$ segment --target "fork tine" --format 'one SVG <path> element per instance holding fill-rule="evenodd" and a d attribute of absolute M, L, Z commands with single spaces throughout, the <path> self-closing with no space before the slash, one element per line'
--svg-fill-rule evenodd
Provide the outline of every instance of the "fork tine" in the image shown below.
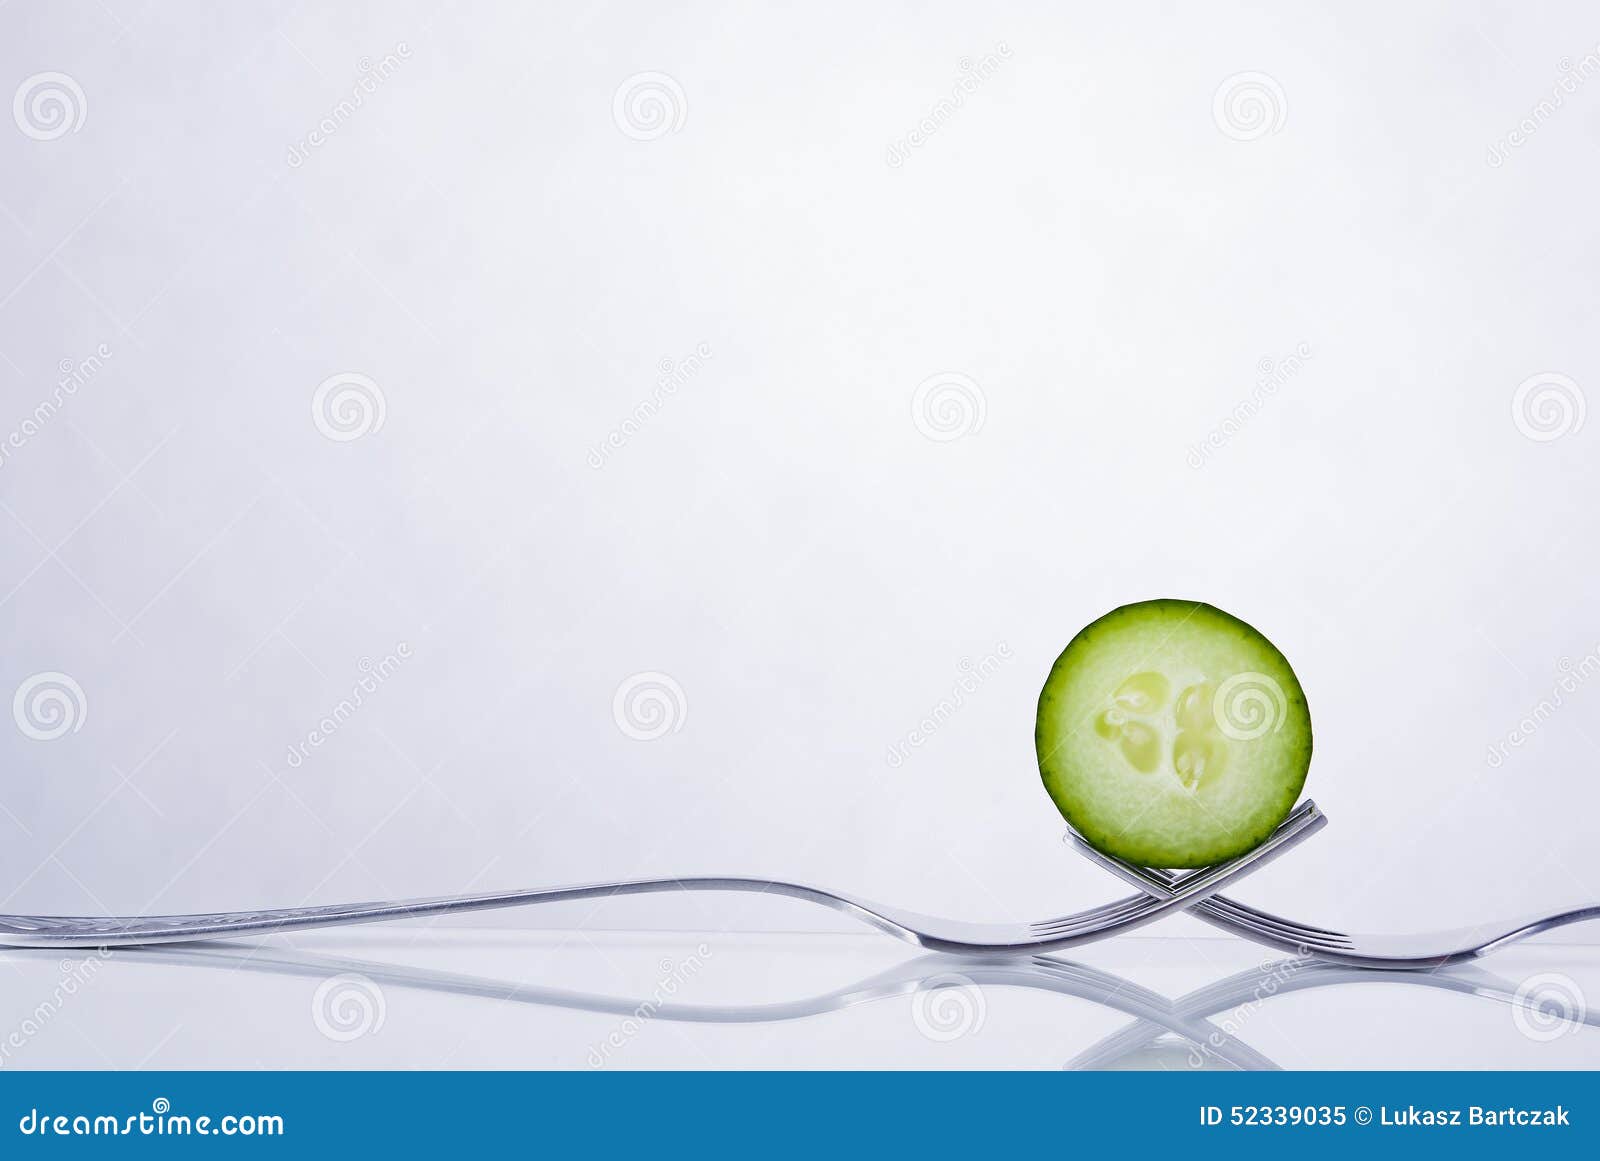
<path fill-rule="evenodd" d="M 1214 896 L 1195 905 L 1194 912 L 1198 918 L 1207 919 L 1222 926 L 1244 929 L 1267 938 L 1312 949 L 1337 950 L 1352 947 L 1352 940 L 1342 933 L 1291 922 L 1220 896 Z M 1074 832 L 1074 844 L 1090 858 L 1115 874 L 1157 898 L 1170 898 L 1183 880 L 1164 870 L 1141 867 L 1095 849 Z M 1291 819 L 1303 818 L 1316 809 L 1309 801 L 1290 814 Z"/>
<path fill-rule="evenodd" d="M 1236 925 L 1260 934 L 1309 946 L 1348 946 L 1349 939 L 1342 934 L 1291 922 L 1222 897 L 1215 897 L 1194 909 L 1198 918 L 1216 918 L 1224 925 Z M 1127 881 L 1138 884 L 1142 881 L 1165 894 L 1165 884 L 1161 884 L 1156 875 L 1144 875 L 1141 869 L 1126 864 L 1119 875 Z"/>
<path fill-rule="evenodd" d="M 1122 898 L 1096 908 L 1030 924 L 1030 930 L 1040 934 L 1057 933 L 1114 922 L 1143 910 L 1149 905 L 1149 896 L 1141 894 Z"/>
<path fill-rule="evenodd" d="M 1344 943 L 1349 943 L 1349 937 L 1343 933 L 1290 920 L 1219 895 L 1207 900 L 1204 905 L 1197 905 L 1196 911 L 1216 910 L 1228 912 L 1230 917 L 1256 923 L 1259 929 L 1274 930 Z M 1153 885 L 1170 886 L 1174 878 L 1170 872 L 1149 868 L 1138 868 L 1144 873 L 1140 875 Z"/>
<path fill-rule="evenodd" d="M 1039 935 L 1051 935 L 1118 922 L 1127 917 L 1145 909 L 1150 896 L 1130 896 L 1090 912 L 1078 913 L 1032 924 L 1030 930 Z"/>
<path fill-rule="evenodd" d="M 1090 911 L 1056 918 L 1031 925 L 1032 930 L 1041 935 L 1055 935 L 1120 921 L 1128 916 L 1135 915 L 1148 908 L 1151 895 L 1134 895 Z"/>
<path fill-rule="evenodd" d="M 1348 949 L 1351 945 L 1349 939 L 1336 933 L 1326 935 L 1309 932 L 1285 930 L 1270 923 L 1259 922 L 1244 915 L 1238 915 L 1224 912 L 1219 908 L 1216 912 L 1206 913 L 1195 912 L 1197 917 L 1237 933 L 1253 933 L 1288 950 L 1300 953 Z"/>
<path fill-rule="evenodd" d="M 1302 924 L 1256 909 L 1230 899 L 1221 901 L 1215 898 L 1209 902 L 1216 903 L 1215 911 L 1225 912 L 1233 919 L 1253 926 L 1258 930 L 1283 932 L 1297 937 L 1309 944 L 1348 946 L 1351 941 L 1349 936 L 1343 933 Z"/>
<path fill-rule="evenodd" d="M 1256 864 L 1264 864 L 1327 824 L 1325 818 L 1310 801 L 1297 810 L 1262 843 L 1243 855 L 1187 874 L 1172 884 L 1160 884 L 1161 897 L 1144 899 L 1131 906 L 1118 904 L 1114 919 L 1090 921 L 1081 916 L 1065 917 L 1029 928 L 1033 940 L 1053 943 L 1076 942 L 1110 933 L 1113 929 L 1140 926 L 1206 898 L 1230 881 L 1249 871 Z M 1099 862 L 1114 866 L 1116 861 L 1089 847 L 1088 853 Z M 1156 895 L 1155 890 L 1147 890 L 1147 895 Z"/>
<path fill-rule="evenodd" d="M 1206 901 L 1213 909 L 1250 918 L 1270 928 L 1323 937 L 1334 940 L 1348 942 L 1349 937 L 1343 933 L 1290 920 L 1219 895 Z M 1169 871 L 1144 867 L 1148 879 L 1170 885 L 1174 877 Z"/>

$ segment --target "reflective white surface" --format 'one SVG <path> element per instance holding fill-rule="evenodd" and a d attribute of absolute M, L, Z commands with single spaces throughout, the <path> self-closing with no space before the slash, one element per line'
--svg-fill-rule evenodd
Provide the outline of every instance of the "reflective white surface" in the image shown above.
<path fill-rule="evenodd" d="M 1287 1068 L 1600 1068 L 1600 1028 L 1575 1022 L 1600 995 L 1600 950 L 1571 945 L 1531 944 L 1438 975 L 1330 973 L 1226 939 L 1132 936 L 1092 947 L 1072 958 L 985 964 L 946 957 L 917 957 L 901 945 L 871 934 L 524 931 L 398 926 L 303 934 L 292 939 L 114 953 L 103 959 L 14 951 L 0 953 L 0 1038 L 5 1068 L 812 1068 L 1282 1067 Z M 1184 997 L 1237 976 L 1227 1003 L 1202 1013 Z M 1544 1007 L 1536 1011 L 1509 1002 L 1519 991 Z M 1140 1027 L 1138 1008 L 1170 1009 Z"/>
<path fill-rule="evenodd" d="M 1600 900 L 1590 818 L 1549 804 L 1594 803 L 1598 421 L 1542 441 L 1513 403 L 1529 378 L 1553 372 L 1600 392 L 1593 319 L 1600 80 L 1588 80 L 1496 167 L 1486 154 L 1596 48 L 1593 4 L 1344 4 L 1267 20 L 1253 5 L 821 2 L 796 11 L 721 5 L 352 4 L 13 0 L 0 11 L 0 438 L 33 427 L 0 468 L 0 705 L 40 674 L 66 673 L 83 693 L 67 730 L 0 728 L 0 910 L 99 914 L 221 910 L 703 872 L 799 878 L 934 913 L 1005 919 L 1054 915 L 1105 900 L 1105 875 L 1060 861 L 1061 824 L 1035 774 L 1031 718 L 1043 674 L 1073 632 L 1115 604 L 1163 594 L 1206 599 L 1252 620 L 1291 658 L 1310 698 L 1317 749 L 1308 787 L 1335 825 L 1251 886 L 1251 903 L 1351 929 L 1433 927 Z M 616 94 L 649 71 L 681 87 L 685 118 L 649 141 L 616 119 Z M 348 372 L 382 390 L 383 424 L 346 440 L 317 405 L 321 384 Z M 73 79 L 84 117 L 51 140 L 10 102 L 51 71 Z M 1266 74 L 1275 115 L 1248 141 L 1217 110 L 1217 94 L 1244 74 Z M 1002 43 L 1011 54 L 898 166 L 884 155 Z M 982 393 L 982 420 L 941 431 L 918 389 L 960 375 Z M 655 672 L 681 692 L 658 729 L 616 709 L 618 691 Z M 100 364 L 42 425 L 33 418 L 69 366 Z M 353 685 L 404 644 L 412 652 L 346 716 Z M 634 414 L 693 353 L 699 363 L 642 423 Z M 349 116 L 339 111 L 367 64 L 386 73 Z M 1267 397 L 1258 384 L 1304 345 L 1310 354 Z M 626 422 L 638 429 L 596 469 L 590 452 Z M 304 156 L 291 152 L 332 116 L 338 127 Z"/>
<path fill-rule="evenodd" d="M 1249 903 L 1346 930 L 1434 928 L 1600 901 L 1594 830 L 1598 423 L 1582 418 L 1600 383 L 1592 326 L 1600 80 L 1588 80 L 1525 140 L 1491 156 L 1562 74 L 1598 56 L 1592 5 L 1348 5 L 1267 21 L 1251 6 L 819 3 L 794 12 L 703 4 L 570 8 L 407 0 L 363 7 L 12 1 L 0 17 L 0 347 L 0 749 L 0 911 L 87 914 L 217 911 L 704 872 L 797 878 L 936 914 L 1024 922 L 1105 902 L 1109 877 L 1062 851 L 1063 826 L 1037 779 L 1031 724 L 1040 681 L 1070 635 L 1114 604 L 1164 594 L 1210 600 L 1253 621 L 1290 656 L 1308 693 L 1318 741 L 1308 787 L 1334 825 L 1248 884 Z M 703 937 L 599 930 L 582 909 L 523 916 L 550 930 L 381 929 L 269 942 L 259 953 L 128 953 L 63 968 L 58 955 L 0 954 L 0 1066 L 582 1066 Z M 1089 1056 L 1129 1015 L 1050 988 L 1051 971 L 915 1002 L 916 974 L 845 1010 L 769 1022 L 682 1023 L 657 1011 L 602 1059 L 604 1066 L 1057 1066 Z M 1231 1051 L 1288 1066 L 1594 1065 L 1596 1033 L 1525 1035 L 1503 1002 L 1390 980 L 1276 995 L 1250 1009 Z M 907 950 L 871 934 L 733 935 L 697 899 L 672 900 L 611 926 L 708 929 L 706 962 L 674 989 L 697 1005 L 788 1004 L 898 969 Z M 1083 954 L 1088 966 L 1175 999 L 1262 958 L 1181 919 Z M 1596 951 L 1541 945 L 1490 959 L 1514 995 L 1529 979 L 1600 1000 Z M 646 134 L 617 103 L 642 75 L 659 75 L 679 117 Z M 974 66 L 987 75 L 925 142 L 886 158 Z M 1268 98 L 1262 134 L 1245 133 L 1217 102 L 1243 76 Z M 366 386 L 369 413 L 353 434 L 324 406 L 327 384 Z M 1526 387 L 1569 383 L 1567 415 L 1529 413 Z M 69 99 L 60 133 L 25 96 L 48 86 Z M 954 431 L 927 404 L 928 384 L 957 387 Z M 58 719 L 33 712 L 39 688 L 62 692 Z M 606 992 L 608 1004 L 527 989 Z M 1163 1043 L 1134 1059 L 1186 1062 Z"/>

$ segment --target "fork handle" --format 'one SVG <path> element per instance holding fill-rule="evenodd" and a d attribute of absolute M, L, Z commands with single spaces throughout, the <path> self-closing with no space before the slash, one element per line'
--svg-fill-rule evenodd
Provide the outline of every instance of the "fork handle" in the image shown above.
<path fill-rule="evenodd" d="M 92 948 L 144 945 L 271 934 L 285 931 L 408 919 L 548 903 L 683 890 L 709 890 L 771 894 L 801 899 L 848 911 L 875 926 L 885 926 L 880 917 L 848 901 L 807 885 L 738 876 L 647 879 L 549 888 L 266 910 L 140 917 L 88 917 L 0 915 L 0 946 L 25 947 Z"/>

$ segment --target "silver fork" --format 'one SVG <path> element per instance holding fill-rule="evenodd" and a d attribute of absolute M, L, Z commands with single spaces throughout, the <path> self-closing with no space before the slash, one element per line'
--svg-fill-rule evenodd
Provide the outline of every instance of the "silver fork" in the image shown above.
<path fill-rule="evenodd" d="M 1245 855 L 1165 881 L 1160 899 L 1140 894 L 1084 912 L 1031 924 L 978 924 L 938 918 L 804 885 L 765 879 L 722 877 L 659 879 L 399 901 L 359 903 L 276 910 L 141 917 L 79 917 L 0 915 L 0 947 L 101 947 L 132 946 L 270 934 L 284 931 L 413 918 L 526 905 L 637 894 L 695 890 L 769 894 L 805 900 L 848 914 L 871 926 L 929 950 L 968 954 L 1033 953 L 1075 946 L 1134 929 L 1195 904 L 1251 870 L 1263 866 L 1325 825 L 1327 820 L 1309 799 L 1294 811 L 1265 842 Z"/>
<path fill-rule="evenodd" d="M 1300 923 L 1217 896 L 1193 903 L 1191 913 L 1213 925 L 1274 948 L 1354 966 L 1398 970 L 1423 970 L 1479 958 L 1519 940 L 1567 925 L 1600 918 L 1600 904 L 1489 922 L 1478 926 L 1402 935 L 1352 935 Z M 1170 872 L 1142 867 L 1096 850 L 1075 832 L 1070 832 L 1075 847 L 1093 861 L 1157 899 L 1168 898 L 1176 882 Z"/>

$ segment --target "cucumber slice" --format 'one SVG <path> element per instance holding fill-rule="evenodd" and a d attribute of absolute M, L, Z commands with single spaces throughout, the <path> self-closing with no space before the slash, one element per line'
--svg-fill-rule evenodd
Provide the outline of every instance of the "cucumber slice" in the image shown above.
<path fill-rule="evenodd" d="M 1311 722 L 1304 693 L 1288 661 L 1270 641 L 1248 624 L 1206 603 L 1157 599 L 1116 608 L 1080 631 L 1057 659 L 1039 696 L 1035 747 L 1044 784 L 1066 820 L 1096 848 L 1144 866 L 1175 868 L 1206 866 L 1245 853 L 1266 839 L 1293 808 L 1306 778 L 1312 750 Z"/>

